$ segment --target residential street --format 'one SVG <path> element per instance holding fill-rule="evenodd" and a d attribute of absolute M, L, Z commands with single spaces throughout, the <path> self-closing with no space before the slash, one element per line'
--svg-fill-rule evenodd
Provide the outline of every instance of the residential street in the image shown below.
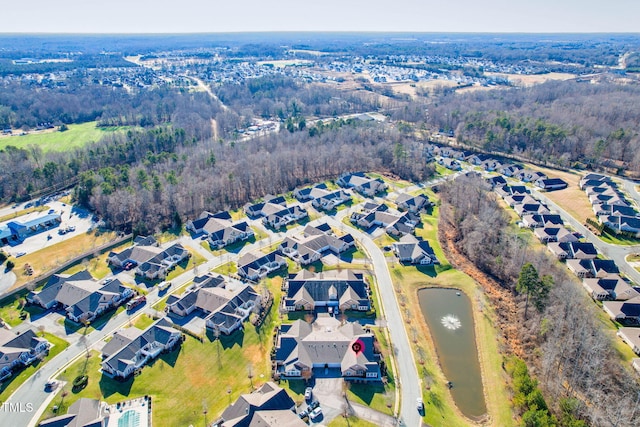
<path fill-rule="evenodd" d="M 413 402 L 422 395 L 418 375 L 410 344 L 401 315 L 384 254 L 376 245 L 371 238 L 361 231 L 344 225 L 341 220 L 360 205 L 355 205 L 350 208 L 340 211 L 333 217 L 328 215 L 309 222 L 310 226 L 325 222 L 349 232 L 362 243 L 371 260 L 378 284 L 383 312 L 392 340 L 399 373 L 397 385 L 401 393 L 401 421 L 405 426 L 421 426 L 421 420 Z M 59 371 L 86 352 L 85 346 L 79 333 L 64 337 L 71 345 L 61 353 L 48 362 L 14 392 L 6 402 L 10 404 L 32 404 L 33 411 L 18 412 L 0 411 L 0 426 L 31 426 L 35 424 L 57 391 L 50 393 L 44 392 L 45 383 Z M 228 253 L 218 256 L 213 255 L 200 246 L 200 240 L 183 236 L 162 246 L 166 246 L 178 242 L 188 246 L 207 259 L 205 263 L 187 271 L 172 280 L 173 284 L 172 291 L 191 281 L 195 276 L 204 274 L 223 264 L 237 260 L 239 256 L 251 251 L 258 250 L 302 231 L 305 226 L 296 226 L 285 232 L 269 233 L 269 237 L 245 246 L 238 254 Z M 157 289 L 152 289 L 147 296 L 147 305 L 132 316 L 124 312 L 119 313 L 100 328 L 87 335 L 86 347 L 96 349 L 101 347 L 104 339 L 115 331 L 125 326 L 136 317 L 144 313 L 152 315 L 155 311 L 152 307 L 160 298 Z M 420 186 L 431 186 L 459 175 L 455 174 L 431 181 Z M 125 282 L 131 283 L 131 276 L 126 272 L 120 272 L 116 275 Z M 412 186 L 388 194 L 395 195 L 417 189 L 419 186 Z M 264 230 L 259 218 L 247 221 L 252 225 Z"/>
<path fill-rule="evenodd" d="M 576 231 L 582 234 L 590 242 L 606 257 L 615 261 L 620 271 L 636 283 L 640 283 L 640 273 L 634 268 L 626 262 L 625 258 L 628 254 L 640 252 L 640 245 L 630 246 L 613 245 L 604 242 L 596 236 L 582 224 L 558 205 L 545 196 L 543 192 L 539 192 L 535 187 L 532 192 L 535 197 L 539 199 L 561 215 L 564 222 L 568 224 Z"/>

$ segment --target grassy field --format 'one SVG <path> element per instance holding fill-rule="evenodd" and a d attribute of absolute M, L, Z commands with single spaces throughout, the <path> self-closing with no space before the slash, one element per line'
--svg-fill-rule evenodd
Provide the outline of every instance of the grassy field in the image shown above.
<path fill-rule="evenodd" d="M 7 215 L 0 217 L 0 222 L 10 221 L 11 220 L 18 217 L 34 212 L 38 212 L 47 211 L 50 209 L 49 206 L 44 205 L 46 206 L 40 206 L 23 209 Z"/>
<path fill-rule="evenodd" d="M 64 132 L 57 131 L 33 133 L 27 135 L 21 136 L 4 137 L 0 138 L 0 149 L 5 147 L 11 145 L 21 148 L 25 148 L 31 145 L 36 145 L 44 151 L 67 151 L 81 147 L 91 142 L 96 142 L 106 135 L 117 132 L 121 132 L 129 128 L 127 127 L 119 127 L 97 128 L 95 121 L 81 124 L 73 124 L 68 126 L 68 130 Z"/>
<path fill-rule="evenodd" d="M 118 382 L 102 376 L 98 371 L 100 367 L 100 357 L 97 351 L 93 353 L 86 366 L 89 382 L 86 388 L 78 392 L 70 391 L 64 402 L 63 412 L 80 397 L 101 398 L 111 403 L 139 396 L 152 395 L 154 399 L 154 418 L 163 421 L 163 426 L 182 426 L 203 423 L 203 407 L 207 407 L 210 420 L 216 418 L 229 403 L 234 401 L 240 394 L 250 392 L 252 388 L 270 379 L 269 348 L 271 344 L 271 332 L 274 320 L 271 316 L 259 331 L 249 325 L 243 330 L 218 340 L 201 342 L 188 336 L 180 348 L 163 355 L 149 366 L 145 367 L 139 376 L 124 382 Z M 69 367 L 59 377 L 69 382 L 83 371 L 85 360 L 81 359 Z M 52 406 L 61 404 L 61 394 L 57 395 L 45 413 L 45 417 L 53 417 Z"/>
<path fill-rule="evenodd" d="M 619 236 L 614 234 L 610 234 L 605 231 L 599 236 L 601 240 L 606 243 L 618 245 L 628 246 L 632 246 L 640 244 L 640 239 L 637 239 L 623 236 Z"/>
<path fill-rule="evenodd" d="M 131 246 L 131 242 L 126 242 L 111 249 L 96 257 L 92 257 L 84 260 L 75 265 L 74 265 L 63 271 L 63 274 L 73 274 L 86 269 L 91 273 L 94 278 L 98 279 L 102 279 L 112 272 L 112 271 L 107 262 L 107 257 L 111 251 L 119 252 Z"/>
<path fill-rule="evenodd" d="M 69 344 L 68 342 L 54 335 L 45 332 L 43 337 L 50 342 L 52 346 L 49 351 L 49 354 L 45 357 L 43 361 L 34 364 L 21 371 L 18 375 L 8 382 L 4 382 L 0 387 L 0 402 L 4 402 L 11 394 L 40 368 L 50 360 L 64 350 Z"/>
<path fill-rule="evenodd" d="M 115 239 L 117 233 L 113 232 L 103 232 L 95 230 L 94 231 L 76 236 L 54 245 L 26 255 L 16 260 L 16 266 L 14 271 L 17 277 L 17 280 L 13 287 L 17 287 L 25 283 L 35 277 L 54 268 L 75 257 L 91 250 L 96 247 Z M 31 265 L 34 272 L 33 276 L 25 275 L 23 266 L 27 263 Z"/>

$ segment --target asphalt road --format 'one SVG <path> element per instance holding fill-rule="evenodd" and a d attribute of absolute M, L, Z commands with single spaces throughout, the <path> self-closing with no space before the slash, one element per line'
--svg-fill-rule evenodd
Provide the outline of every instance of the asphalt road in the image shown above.
<path fill-rule="evenodd" d="M 416 399 L 422 396 L 418 373 L 410 343 L 401 314 L 401 310 L 397 300 L 386 260 L 382 251 L 367 234 L 353 228 L 348 228 L 349 232 L 361 243 L 371 260 L 378 286 L 380 301 L 382 305 L 395 355 L 399 378 L 397 382 L 401 393 L 401 419 L 405 426 L 421 426 L 422 421 L 415 405 Z M 342 228 L 347 229 L 338 218 L 329 218 L 329 224 Z"/>
<path fill-rule="evenodd" d="M 162 298 L 154 288 L 147 296 L 147 305 L 132 317 L 123 312 L 113 317 L 99 329 L 92 332 L 86 336 L 86 345 L 77 335 L 65 337 L 70 341 L 70 346 L 43 366 L 10 396 L 0 413 L 0 426 L 34 426 L 37 421 L 53 397 L 52 393 L 44 392 L 44 386 L 49 379 L 56 376 L 64 368 L 85 353 L 87 347 L 91 349 L 115 331 L 127 325 L 133 318 L 144 313 L 151 314 L 156 311 L 150 307 Z M 361 241 L 371 260 L 377 278 L 381 301 L 394 348 L 399 374 L 397 384 L 401 392 L 401 424 L 412 427 L 421 425 L 421 418 L 414 404 L 421 395 L 421 389 L 416 365 L 407 334 L 384 255 L 369 236 L 356 229 L 348 227 L 348 231 Z M 237 254 L 229 253 L 216 257 L 205 251 L 199 245 L 200 241 L 183 236 L 178 239 L 182 244 L 187 244 L 205 257 L 207 261 L 196 268 L 185 272 L 173 280 L 173 290 L 192 280 L 196 275 L 203 274 L 229 261 L 234 261 L 241 255 L 247 252 L 259 249 L 302 231 L 303 226 L 297 226 L 285 232 L 269 233 L 270 237 L 246 246 Z M 315 225 L 326 221 L 340 228 L 347 228 L 339 221 L 355 207 L 338 212 L 335 217 L 324 216 L 309 223 Z M 459 175 L 455 174 L 426 183 L 420 186 L 431 186 Z M 400 190 L 398 193 L 410 191 L 419 187 L 414 186 Z M 248 222 L 263 229 L 258 220 L 252 220 Z M 11 411 L 12 405 L 16 405 L 17 411 Z M 23 410 L 31 406 L 32 410 Z M 129 274 L 125 272 L 118 274 Z"/>

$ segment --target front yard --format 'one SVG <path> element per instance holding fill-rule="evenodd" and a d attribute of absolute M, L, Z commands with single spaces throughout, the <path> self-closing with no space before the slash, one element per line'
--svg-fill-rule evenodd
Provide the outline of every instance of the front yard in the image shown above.
<path fill-rule="evenodd" d="M 44 338 L 48 340 L 52 346 L 49 351 L 49 353 L 41 362 L 37 362 L 19 372 L 17 376 L 13 377 L 10 381 L 3 382 L 0 386 L 0 402 L 6 401 L 11 395 L 17 389 L 41 367 L 68 347 L 69 343 L 66 341 L 52 334 L 44 332 Z M 43 336 L 39 332 L 38 335 Z"/>

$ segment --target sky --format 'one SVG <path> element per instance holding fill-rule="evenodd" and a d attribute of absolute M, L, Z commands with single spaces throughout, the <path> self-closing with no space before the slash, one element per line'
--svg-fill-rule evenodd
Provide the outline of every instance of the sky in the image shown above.
<path fill-rule="evenodd" d="M 0 33 L 171 33 L 273 31 L 340 31 L 423 32 L 640 32 L 640 0 L 208 0 L 2 0 Z"/>

